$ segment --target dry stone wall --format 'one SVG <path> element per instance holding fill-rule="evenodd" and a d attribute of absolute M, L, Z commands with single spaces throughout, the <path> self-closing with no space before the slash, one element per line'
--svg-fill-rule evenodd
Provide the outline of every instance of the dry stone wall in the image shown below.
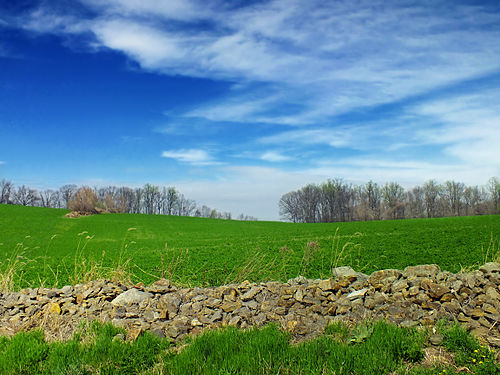
<path fill-rule="evenodd" d="M 292 333 L 298 340 L 318 335 L 333 321 L 357 322 L 368 319 L 383 319 L 405 327 L 433 325 L 440 317 L 462 322 L 476 335 L 493 347 L 500 347 L 500 263 L 487 263 L 474 272 L 457 274 L 441 271 L 437 265 L 425 265 L 408 267 L 402 271 L 394 269 L 381 270 L 368 275 L 357 272 L 349 267 L 336 267 L 333 279 L 313 280 L 298 277 L 287 282 L 244 283 L 208 288 L 177 288 L 163 278 L 149 286 L 139 285 L 126 285 L 103 280 L 59 289 L 28 289 L 13 293 L 0 294 L 0 334 L 9 334 L 41 326 L 49 337 L 64 339 L 70 337 L 81 321 L 98 320 L 126 328 L 130 340 L 147 330 L 156 335 L 177 340 L 188 334 L 223 326 L 251 327 L 273 322 Z"/>

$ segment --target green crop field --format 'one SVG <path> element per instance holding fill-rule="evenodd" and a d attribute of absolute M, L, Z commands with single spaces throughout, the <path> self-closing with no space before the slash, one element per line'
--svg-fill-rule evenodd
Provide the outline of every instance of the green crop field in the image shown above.
<path fill-rule="evenodd" d="M 442 269 L 454 272 L 473 267 L 488 260 L 499 260 L 500 215 L 416 220 L 321 224 L 297 224 L 273 222 L 246 222 L 180 217 L 115 214 L 106 214 L 73 219 L 64 217 L 68 210 L 0 205 L 0 291 L 30 286 L 60 286 L 105 277 L 148 283 L 162 276 L 184 285 L 212 285 L 245 280 L 283 280 L 300 275 L 311 278 L 328 277 L 335 266 L 348 265 L 367 273 L 381 268 L 400 268 L 421 263 L 438 263 Z M 424 349 L 429 346 L 429 331 L 397 327 L 381 322 L 369 323 L 359 322 L 359 327 L 349 327 L 340 323 L 329 327 L 325 334 L 309 342 L 292 346 L 289 335 L 273 326 L 242 331 L 231 328 L 207 332 L 176 344 L 155 337 L 146 332 L 133 342 L 114 340 L 122 330 L 113 326 L 94 323 L 76 334 L 69 342 L 48 342 L 41 331 L 21 332 L 11 338 L 0 337 L 0 372 L 16 374 L 88 373 L 145 374 L 173 373 L 320 374 L 326 373 L 359 374 L 386 373 L 403 374 L 453 374 L 465 365 L 473 374 L 497 374 L 500 368 L 495 363 L 495 353 L 481 344 L 458 325 L 437 327 L 444 339 L 439 349 L 454 353 L 454 363 L 442 362 L 424 363 Z M 370 333 L 366 337 L 357 335 L 361 328 Z"/>
<path fill-rule="evenodd" d="M 499 257 L 500 215 L 433 219 L 319 224 L 298 224 L 275 222 L 247 222 L 184 217 L 125 214 L 106 214 L 75 218 L 65 218 L 67 210 L 5 205 L 0 205 L 0 272 L 5 286 L 9 282 L 11 288 L 43 286 L 59 286 L 101 277 L 129 277 L 131 281 L 149 283 L 160 277 L 168 277 L 178 284 L 206 286 L 240 281 L 283 280 L 301 275 L 311 278 L 329 277 L 333 266 L 348 265 L 366 273 L 385 268 L 403 268 L 409 265 L 436 263 L 444 270 L 455 272 Z"/>

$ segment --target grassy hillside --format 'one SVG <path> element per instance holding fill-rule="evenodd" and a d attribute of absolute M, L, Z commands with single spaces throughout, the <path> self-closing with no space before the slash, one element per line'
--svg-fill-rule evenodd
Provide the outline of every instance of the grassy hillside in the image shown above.
<path fill-rule="evenodd" d="M 209 219 L 127 214 L 106 214 L 72 219 L 64 217 L 68 210 L 0 205 L 0 269 L 4 279 L 15 280 L 16 287 L 33 286 L 60 286 L 97 277 L 122 277 L 128 274 L 134 282 L 148 283 L 161 276 L 170 278 L 179 283 L 191 285 L 214 285 L 247 279 L 252 281 L 276 279 L 285 280 L 300 274 L 310 278 L 327 277 L 332 266 L 347 265 L 367 273 L 382 268 L 403 268 L 409 265 L 429 263 L 437 263 L 442 269 L 457 272 L 462 268 L 477 265 L 498 254 L 500 231 L 500 215 L 433 219 L 321 224 L 299 224 L 272 222 L 244 222 Z"/>

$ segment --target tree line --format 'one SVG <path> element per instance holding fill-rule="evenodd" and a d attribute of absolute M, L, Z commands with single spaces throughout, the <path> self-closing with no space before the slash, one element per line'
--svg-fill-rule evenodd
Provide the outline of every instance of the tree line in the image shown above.
<path fill-rule="evenodd" d="M 292 191 L 283 195 L 279 201 L 279 207 L 281 218 L 294 222 L 314 223 L 323 222 L 338 222 L 416 218 L 429 218 L 451 216 L 463 216 L 487 214 L 496 214 L 500 212 L 500 178 L 492 177 L 485 186 L 467 186 L 462 182 L 450 181 L 440 184 L 434 180 L 429 180 L 421 186 L 417 186 L 407 190 L 395 182 L 390 182 L 380 185 L 372 181 L 359 185 L 348 184 L 341 179 L 332 179 L 320 184 L 309 184 L 296 191 Z"/>
<path fill-rule="evenodd" d="M 78 211 L 86 211 L 120 213 L 132 213 L 202 217 L 233 220 L 231 212 L 222 212 L 204 205 L 199 205 L 193 200 L 187 198 L 174 187 L 160 187 L 148 183 L 142 187 L 136 188 L 109 186 L 97 188 L 93 188 L 71 184 L 64 185 L 58 189 L 48 189 L 39 191 L 25 185 L 15 186 L 10 180 L 2 179 L 0 183 L 0 204 L 9 204 L 57 208 L 66 208 Z M 233 219 L 240 220 L 258 220 L 254 217 L 241 214 Z"/>

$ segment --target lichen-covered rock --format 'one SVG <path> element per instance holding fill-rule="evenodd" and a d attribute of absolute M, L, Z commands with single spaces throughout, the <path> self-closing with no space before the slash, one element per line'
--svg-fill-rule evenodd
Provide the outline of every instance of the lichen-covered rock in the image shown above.
<path fill-rule="evenodd" d="M 347 296 L 348 299 L 353 300 L 363 297 L 367 292 L 368 290 L 368 288 L 362 288 L 364 289 L 357 290 L 350 293 Z"/>
<path fill-rule="evenodd" d="M 159 279 L 152 284 L 147 288 L 145 289 L 149 292 L 154 293 L 165 293 L 171 290 L 171 284 L 170 280 L 166 279 Z"/>
<path fill-rule="evenodd" d="M 241 300 L 244 301 L 248 301 L 253 299 L 262 289 L 260 286 L 253 286 L 253 287 L 241 296 Z"/>
<path fill-rule="evenodd" d="M 318 288 L 325 292 L 332 291 L 333 291 L 335 287 L 334 286 L 335 283 L 333 279 L 327 279 L 325 280 L 321 280 L 318 284 Z"/>
<path fill-rule="evenodd" d="M 479 270 L 480 271 L 486 274 L 495 273 L 499 274 L 500 272 L 500 263 L 493 262 L 489 262 L 480 267 Z"/>
<path fill-rule="evenodd" d="M 410 266 L 405 268 L 402 275 L 406 278 L 416 278 L 423 277 L 428 278 L 435 279 L 440 271 L 439 265 L 432 264 L 426 265 Z"/>
<path fill-rule="evenodd" d="M 379 289 L 383 287 L 390 287 L 390 284 L 399 279 L 402 274 L 402 272 L 398 270 L 394 269 L 387 269 L 373 272 L 369 277 L 367 281 L 371 284 L 374 288 Z"/>
<path fill-rule="evenodd" d="M 368 276 L 360 272 L 355 271 L 355 270 L 348 266 L 340 266 L 342 267 L 337 267 L 333 268 L 332 273 L 333 277 L 336 278 L 353 276 L 357 279 L 365 281 L 368 277 Z"/>
<path fill-rule="evenodd" d="M 421 283 L 421 288 L 427 291 L 427 293 L 431 298 L 436 299 L 434 300 L 439 299 L 444 295 L 450 292 L 450 289 L 445 285 L 439 284 L 430 280 L 431 279 L 424 279 Z"/>
<path fill-rule="evenodd" d="M 238 309 L 242 306 L 242 304 L 241 300 L 238 300 L 234 301 L 230 301 L 222 304 L 221 307 L 222 310 L 227 313 L 228 312 L 232 312 Z"/>
<path fill-rule="evenodd" d="M 123 305 L 138 304 L 144 301 L 146 299 L 154 297 L 151 293 L 147 292 L 140 291 L 134 288 L 122 293 L 111 302 L 114 305 Z"/>

